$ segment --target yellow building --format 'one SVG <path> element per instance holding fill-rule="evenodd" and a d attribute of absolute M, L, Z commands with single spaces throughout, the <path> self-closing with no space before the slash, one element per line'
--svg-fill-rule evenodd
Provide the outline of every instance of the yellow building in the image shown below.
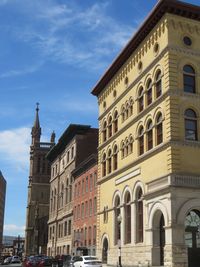
<path fill-rule="evenodd" d="M 200 7 L 173 0 L 160 0 L 139 29 L 93 89 L 92 94 L 98 96 L 99 112 L 99 125 L 100 133 L 99 137 L 98 190 L 98 220 L 97 225 L 98 254 L 104 263 L 113 266 L 119 265 L 126 266 L 147 266 L 194 267 L 199 266 L 200 258 L 200 142 L 200 45 Z"/>

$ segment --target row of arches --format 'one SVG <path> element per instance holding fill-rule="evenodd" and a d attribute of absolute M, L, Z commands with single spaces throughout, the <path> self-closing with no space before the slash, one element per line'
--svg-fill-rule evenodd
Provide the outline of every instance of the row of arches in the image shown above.
<path fill-rule="evenodd" d="M 135 140 L 136 139 L 138 143 L 138 152 L 137 152 L 139 156 L 153 148 L 154 144 L 156 146 L 162 143 L 163 141 L 163 116 L 161 112 L 162 111 L 158 111 L 155 116 L 154 120 L 150 118 L 146 121 L 146 125 L 144 126 L 140 122 L 137 128 L 136 136 Z M 102 156 L 101 160 L 102 164 L 102 176 L 109 174 L 113 171 L 117 170 L 118 166 L 119 156 L 119 150 L 121 150 L 121 157 L 122 159 L 126 157 L 133 152 L 133 147 L 134 139 L 132 134 L 130 134 L 126 139 L 121 141 L 120 146 L 118 144 L 114 143 L 113 147 L 108 147 L 108 149 L 107 150 L 102 152 Z"/>

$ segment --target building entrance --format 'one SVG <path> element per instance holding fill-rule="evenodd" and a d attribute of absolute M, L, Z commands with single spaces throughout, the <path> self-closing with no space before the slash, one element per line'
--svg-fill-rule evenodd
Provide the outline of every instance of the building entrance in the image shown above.
<path fill-rule="evenodd" d="M 191 210 L 186 217 L 185 222 L 185 243 L 188 249 L 188 267 L 198 267 L 200 262 L 200 212 L 197 210 Z"/>
<path fill-rule="evenodd" d="M 108 248 L 108 242 L 107 238 L 104 238 L 102 252 L 102 262 L 106 264 L 107 264 L 107 260 Z"/>

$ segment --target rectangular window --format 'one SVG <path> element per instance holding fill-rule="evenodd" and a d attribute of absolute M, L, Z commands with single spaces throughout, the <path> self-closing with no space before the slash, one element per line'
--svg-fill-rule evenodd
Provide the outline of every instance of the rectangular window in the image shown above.
<path fill-rule="evenodd" d="M 88 177 L 86 177 L 86 192 L 88 192 Z"/>
<path fill-rule="evenodd" d="M 91 173 L 90 175 L 90 191 L 92 191 L 93 185 L 93 177 Z"/>
<path fill-rule="evenodd" d="M 92 200 L 90 198 L 89 205 L 89 215 L 92 216 Z"/>
<path fill-rule="evenodd" d="M 68 235 L 71 235 L 71 220 L 69 220 L 68 223 Z"/>
<path fill-rule="evenodd" d="M 67 221 L 65 221 L 64 228 L 64 236 L 68 235 L 67 234 Z"/>

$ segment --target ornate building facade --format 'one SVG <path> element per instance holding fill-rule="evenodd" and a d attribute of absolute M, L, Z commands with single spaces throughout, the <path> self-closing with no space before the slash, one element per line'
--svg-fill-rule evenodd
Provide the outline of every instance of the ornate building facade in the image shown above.
<path fill-rule="evenodd" d="M 4 177 L 3 176 L 2 172 L 0 170 L 0 254 L 1 256 L 2 246 L 3 231 L 4 219 L 5 202 L 6 192 L 6 181 Z"/>
<path fill-rule="evenodd" d="M 50 185 L 49 183 L 50 179 L 50 166 L 46 156 L 49 151 L 55 143 L 55 135 L 56 134 L 52 133 L 50 142 L 40 142 L 41 135 L 41 131 L 39 119 L 39 109 L 37 104 L 35 122 L 31 133 L 32 137 L 32 142 L 30 148 L 30 170 L 28 190 L 28 198 L 26 220 L 25 251 L 25 255 L 32 255 L 40 253 L 45 254 L 47 253 L 48 228 L 47 223 L 49 215 L 49 201 L 50 193 L 49 195 Z"/>
<path fill-rule="evenodd" d="M 50 205 L 48 225 L 49 229 L 48 244 L 48 256 L 54 256 L 60 254 L 72 254 L 73 234 L 73 185 L 74 183 L 72 175 L 72 171 L 86 158 L 93 153 L 95 153 L 98 143 L 98 129 L 92 128 L 86 125 L 82 125 L 70 124 L 68 127 L 59 139 L 57 144 L 50 151 L 47 156 L 48 159 L 51 163 L 50 197 Z"/>
<path fill-rule="evenodd" d="M 98 255 L 106 263 L 112 266 L 143 266 L 194 267 L 199 265 L 200 259 L 200 168 L 199 160 L 200 156 L 200 67 L 200 7 L 173 0 L 160 0 L 139 29 L 93 89 L 92 93 L 98 97 L 99 109 L 99 127 L 100 131 L 98 157 L 98 210 L 97 225 Z"/>

